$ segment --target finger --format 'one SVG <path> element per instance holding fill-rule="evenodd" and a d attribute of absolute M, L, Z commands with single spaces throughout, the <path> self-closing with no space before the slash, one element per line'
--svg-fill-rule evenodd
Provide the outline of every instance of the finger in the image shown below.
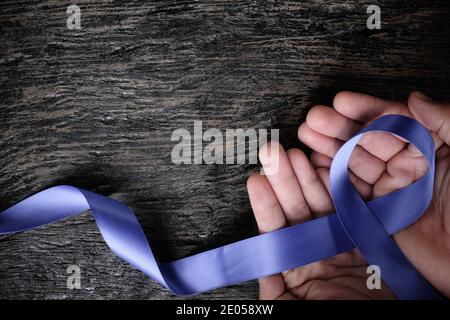
<path fill-rule="evenodd" d="M 348 118 L 364 123 L 368 123 L 385 114 L 398 114 L 412 117 L 412 116 L 407 107 L 403 104 L 399 102 L 384 100 L 368 95 L 357 93 L 344 91 L 337 94 L 333 102 L 334 107 L 339 113 Z"/>
<path fill-rule="evenodd" d="M 306 122 L 309 128 L 313 130 L 329 137 L 336 138 L 340 140 L 345 141 L 352 137 L 357 132 L 362 129 L 363 125 L 362 123 L 352 120 L 344 116 L 333 109 L 328 107 L 319 105 L 312 108 L 308 113 L 306 118 Z"/>
<path fill-rule="evenodd" d="M 362 147 L 357 145 L 354 149 L 351 155 L 350 159 L 348 163 L 348 167 L 357 177 L 371 185 L 375 183 L 383 173 L 385 170 L 386 163 L 368 152 Z"/>
<path fill-rule="evenodd" d="M 415 118 L 431 131 L 437 133 L 439 139 L 435 138 L 436 150 L 442 145 L 443 141 L 448 145 L 450 145 L 450 105 L 446 104 L 433 102 L 431 99 L 420 92 L 414 92 L 410 94 L 408 101 L 408 106 Z"/>
<path fill-rule="evenodd" d="M 344 91 L 337 94 L 334 100 L 333 104 L 336 111 L 348 118 L 365 123 L 368 123 L 383 115 L 390 114 L 398 114 L 413 118 L 413 115 L 408 107 L 402 103 L 394 101 L 383 100 L 372 96 L 359 93 L 349 92 Z M 363 136 L 359 143 L 362 146 L 369 152 L 386 162 L 406 146 L 405 142 L 387 133 L 371 133 Z M 436 135 L 432 134 L 435 142 L 439 142 Z"/>
<path fill-rule="evenodd" d="M 331 168 L 332 158 L 326 156 L 317 152 L 313 151 L 311 154 L 311 161 L 312 165 L 316 168 L 322 167 L 325 168 Z"/>
<path fill-rule="evenodd" d="M 363 128 L 363 123 L 346 117 L 334 109 L 323 106 L 314 106 L 308 113 L 306 120 L 308 127 L 315 131 L 327 136 L 338 139 L 342 141 L 346 141 Z M 373 155 L 384 161 L 388 160 L 394 155 L 404 148 L 405 144 L 404 142 L 392 135 L 385 133 L 374 133 L 373 135 L 369 133 L 363 136 L 359 143 L 364 149 Z"/>
<path fill-rule="evenodd" d="M 405 142 L 396 137 L 391 134 L 382 132 L 370 132 L 363 135 L 359 141 L 358 144 L 371 154 L 385 162 L 392 158 L 396 154 L 404 148 L 406 144 Z"/>
<path fill-rule="evenodd" d="M 429 104 L 423 102 L 423 94 L 417 93 L 411 93 L 407 106 L 399 102 L 385 100 L 368 95 L 352 92 L 344 91 L 336 94 L 333 104 L 335 109 L 344 116 L 351 119 L 365 123 L 368 123 L 383 115 L 390 114 L 398 114 L 416 118 L 420 121 L 428 121 L 433 117 L 433 124 L 429 123 L 430 127 L 423 123 L 429 130 L 433 131 L 432 136 L 438 149 L 442 143 L 443 138 L 438 136 L 438 132 L 431 127 L 437 128 L 436 121 L 439 123 L 442 113 L 440 112 L 427 112 L 430 110 L 448 110 L 443 103 L 436 108 L 428 108 Z M 445 129 L 444 136 L 450 137 L 446 134 L 450 129 Z M 449 111 L 445 111 L 446 118 L 447 120 Z"/>
<path fill-rule="evenodd" d="M 300 126 L 298 130 L 298 137 L 300 140 L 302 142 L 313 150 L 326 156 L 332 159 L 339 149 L 343 144 L 343 142 L 337 139 L 335 139 L 319 133 L 313 130 L 304 122 Z"/>
<path fill-rule="evenodd" d="M 248 178 L 247 187 L 250 201 L 260 233 L 265 233 L 285 227 L 288 224 L 282 209 L 272 188 L 266 177 L 258 173 L 254 173 Z"/>
<path fill-rule="evenodd" d="M 372 194 L 372 186 L 367 183 L 352 173 L 350 171 L 349 176 L 351 181 L 360 195 L 364 200 L 368 200 L 371 198 Z M 329 194 L 331 195 L 330 185 L 329 178 L 329 169 L 323 168 L 318 168 L 317 173 L 323 184 L 326 188 Z"/>
<path fill-rule="evenodd" d="M 315 151 L 314 151 L 312 152 L 311 153 L 311 162 L 315 169 L 316 168 L 330 168 L 333 161 L 333 159 Z"/>
<path fill-rule="evenodd" d="M 260 233 L 264 233 L 276 230 L 286 226 L 287 222 L 281 207 L 278 202 L 277 198 L 270 185 L 266 177 L 258 173 L 254 173 L 249 178 L 247 182 L 247 187 L 250 201 Z M 282 295 L 286 290 L 284 281 L 280 273 L 271 276 L 259 279 L 260 289 L 260 299 L 274 299 Z"/>
<path fill-rule="evenodd" d="M 298 149 L 290 149 L 287 154 L 304 196 L 307 203 L 314 216 L 319 217 L 329 213 L 333 207 L 332 201 L 326 189 L 317 174 L 316 171 L 304 153 Z"/>
<path fill-rule="evenodd" d="M 410 145 L 396 155 L 387 163 L 386 170 L 380 178 L 375 184 L 373 188 L 373 197 L 379 197 L 388 194 L 396 190 L 406 187 L 418 179 L 425 174 L 428 168 L 427 162 L 417 148 L 410 144 Z"/>
<path fill-rule="evenodd" d="M 351 171 L 361 179 L 370 184 L 374 184 L 385 170 L 385 162 L 376 157 L 368 152 L 360 146 L 357 146 L 353 152 L 348 166 Z M 309 128 L 307 124 L 303 123 L 299 128 L 298 133 L 299 139 L 306 145 L 315 151 L 324 155 L 332 159 L 344 142 L 337 139 L 326 136 Z"/>
<path fill-rule="evenodd" d="M 270 167 L 273 163 L 277 162 L 278 167 L 275 173 L 267 176 L 267 178 L 279 202 L 289 224 L 296 224 L 302 222 L 311 218 L 311 212 L 304 198 L 299 184 L 290 163 L 286 153 L 281 145 L 275 142 L 271 142 L 270 144 L 267 144 L 262 147 L 259 154 L 261 162 L 265 171 L 267 167 L 271 172 L 275 172 Z M 273 152 L 267 152 L 268 149 L 272 150 Z"/>
<path fill-rule="evenodd" d="M 443 147 L 439 149 L 436 153 L 436 166 L 435 170 L 436 172 L 435 181 L 435 185 L 438 186 L 443 186 L 446 182 L 449 176 L 448 173 L 449 172 L 448 168 L 450 168 L 450 147 L 445 145 Z"/>

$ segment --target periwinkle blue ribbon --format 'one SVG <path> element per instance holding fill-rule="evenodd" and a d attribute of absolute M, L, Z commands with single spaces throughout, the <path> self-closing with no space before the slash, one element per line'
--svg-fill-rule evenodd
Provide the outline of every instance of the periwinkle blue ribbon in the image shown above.
<path fill-rule="evenodd" d="M 333 160 L 330 173 L 331 192 L 336 212 L 327 216 L 233 243 L 168 263 L 157 263 L 139 223 L 131 209 L 116 200 L 72 186 L 57 186 L 40 192 L 16 204 L 0 214 L 0 234 L 7 234 L 31 229 L 73 216 L 90 209 L 105 241 L 115 254 L 178 295 L 193 294 L 270 275 L 330 257 L 357 247 L 369 263 L 379 265 L 383 279 L 398 297 L 404 299 L 439 299 L 440 295 L 418 272 L 401 251 L 391 236 L 416 221 L 428 207 L 432 197 L 435 164 L 434 160 L 435 154 L 434 143 L 428 131 L 416 121 L 400 115 L 387 115 L 376 120 L 343 145 Z M 348 177 L 348 161 L 353 150 L 363 134 L 374 131 L 381 131 L 395 134 L 416 146 L 428 162 L 428 172 L 414 183 L 398 191 L 365 203 L 360 197 Z"/>

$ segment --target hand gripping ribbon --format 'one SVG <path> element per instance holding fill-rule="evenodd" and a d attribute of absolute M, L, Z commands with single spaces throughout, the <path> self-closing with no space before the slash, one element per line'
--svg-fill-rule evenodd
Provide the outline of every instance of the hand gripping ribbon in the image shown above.
<path fill-rule="evenodd" d="M 369 263 L 380 266 L 382 278 L 400 299 L 439 299 L 440 295 L 420 274 L 402 252 L 391 236 L 415 222 L 427 208 L 432 198 L 435 164 L 435 154 L 434 143 L 428 131 L 416 121 L 400 115 L 387 115 L 376 120 L 344 144 L 334 158 L 330 171 L 330 186 L 336 212 L 327 216 L 240 241 L 174 261 L 166 263 L 157 263 L 138 221 L 131 209 L 116 200 L 76 187 L 63 185 L 50 188 L 29 197 L 0 213 L 0 234 L 8 234 L 36 228 L 80 213 L 91 209 L 98 227 L 105 241 L 115 254 L 178 295 L 193 294 L 274 274 L 333 256 L 357 248 Z M 428 169 L 426 174 L 409 186 L 368 202 L 363 201 L 349 179 L 348 172 L 348 163 L 352 152 L 363 134 L 376 131 L 388 132 L 408 141 L 420 151 L 428 162 Z"/>

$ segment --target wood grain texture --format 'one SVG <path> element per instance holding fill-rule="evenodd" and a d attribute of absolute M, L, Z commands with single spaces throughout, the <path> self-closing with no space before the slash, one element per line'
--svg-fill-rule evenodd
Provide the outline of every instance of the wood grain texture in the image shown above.
<path fill-rule="evenodd" d="M 179 258 L 256 234 L 245 186 L 246 177 L 257 167 L 250 165 L 173 165 L 170 159 L 172 130 L 183 127 L 192 130 L 193 120 L 202 120 L 206 128 L 280 128 L 282 142 L 288 146 L 297 146 L 296 129 L 313 103 L 330 104 L 335 93 L 341 90 L 356 90 L 387 98 L 405 100 L 411 90 L 420 89 L 439 99 L 449 99 L 450 4 L 447 0 L 369 1 L 340 1 L 314 0 L 294 2 L 257 0 L 183 1 L 11 1 L 0 2 L 0 211 L 38 191 L 57 184 L 75 185 L 124 201 L 135 211 L 158 258 L 163 261 Z M 177 298 L 114 256 L 102 239 L 90 214 L 86 214 L 32 231 L 0 238 L 0 299 L 161 299 Z M 251 282 L 191 297 L 197 299 L 257 298 L 257 283 Z M 375 3 L 382 8 L 382 30 L 367 30 L 366 6 Z M 81 9 L 81 30 L 68 30 L 66 26 L 66 7 L 76 3 Z M 81 266 L 82 281 L 80 290 L 68 290 L 66 269 L 71 263 Z"/>

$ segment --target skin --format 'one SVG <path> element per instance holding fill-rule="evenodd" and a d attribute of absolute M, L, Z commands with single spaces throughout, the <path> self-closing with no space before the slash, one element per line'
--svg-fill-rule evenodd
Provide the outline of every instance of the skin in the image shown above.
<path fill-rule="evenodd" d="M 256 172 L 249 177 L 247 185 L 251 203 L 260 232 L 264 233 L 319 217 L 334 211 L 329 190 L 329 171 L 332 159 L 341 145 L 354 134 L 373 120 L 385 114 L 400 114 L 414 118 L 431 131 L 436 147 L 436 174 L 432 204 L 422 217 L 411 226 L 394 235 L 394 239 L 419 272 L 438 290 L 445 296 L 450 297 L 450 200 L 450 168 L 450 104 L 435 102 L 419 92 L 410 93 L 407 104 L 384 100 L 358 93 L 342 92 L 335 97 L 332 108 L 318 105 L 312 108 L 298 130 L 298 139 L 313 150 L 310 159 L 299 149 L 290 149 L 286 153 L 281 145 L 273 143 L 271 147 L 278 151 L 279 169 L 276 174 L 266 176 Z M 260 280 L 260 299 L 393 299 L 397 298 L 384 282 L 379 290 L 369 290 L 366 285 L 367 277 L 367 263 L 356 249 L 334 257 L 268 277 Z M 365 135 L 353 153 L 349 166 L 352 181 L 364 199 L 373 199 L 407 186 L 422 176 L 427 171 L 427 163 L 415 147 L 387 133 L 370 133 Z M 267 151 L 270 146 L 266 144 L 260 152 L 260 159 L 264 169 L 269 171 L 275 160 Z"/>

